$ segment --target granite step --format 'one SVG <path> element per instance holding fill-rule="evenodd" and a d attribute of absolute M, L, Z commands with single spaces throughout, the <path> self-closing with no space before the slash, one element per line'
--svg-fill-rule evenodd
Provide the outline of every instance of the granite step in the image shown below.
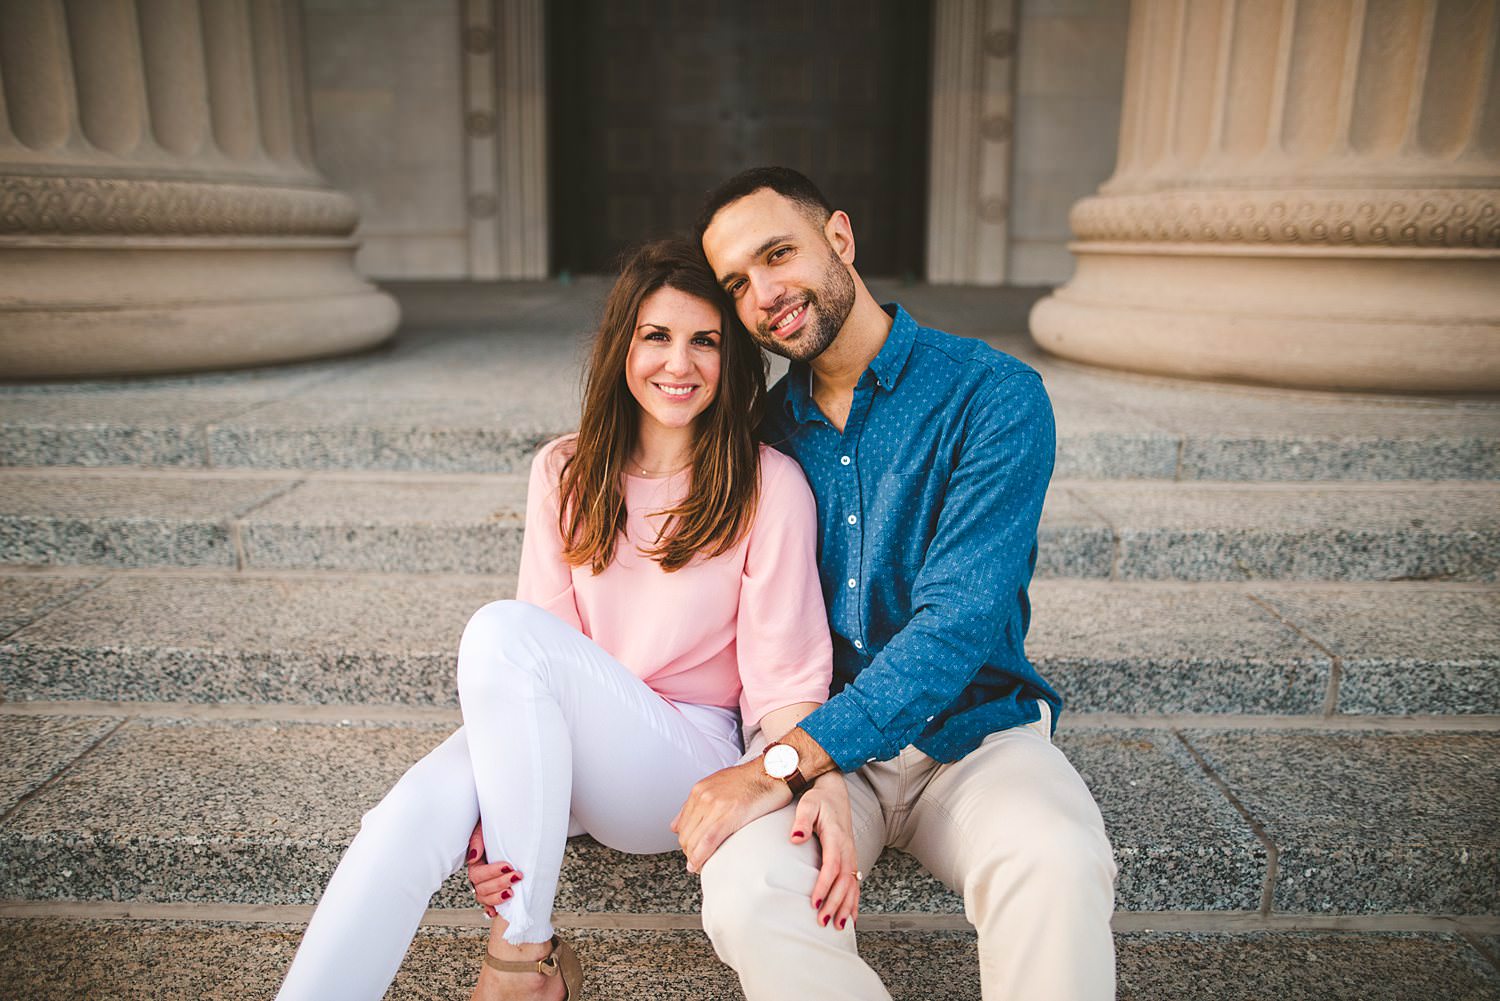
<path fill-rule="evenodd" d="M 1118 860 L 1117 906 L 1121 911 L 1347 915 L 1390 914 L 1497 915 L 1500 906 L 1500 732 L 1417 732 L 1073 726 L 1061 728 L 1057 740 L 1091 787 L 1105 819 Z M 0 900 L 304 905 L 314 902 L 364 812 L 409 764 L 443 739 L 451 723 L 350 721 L 347 725 L 279 719 L 206 720 L 27 714 L 9 710 L 0 724 Z M 556 909 L 581 915 L 692 915 L 699 909 L 698 885 L 675 854 L 629 857 L 579 837 L 568 848 Z M 866 882 L 861 913 L 884 916 L 961 914 L 961 902 L 902 853 L 892 851 Z M 473 909 L 465 883 L 456 875 L 433 898 L 436 908 Z"/>
<path fill-rule="evenodd" d="M 239 372 L 168 378 L 0 387 L 0 466 L 142 466 L 184 469 L 359 470 L 478 473 L 519 471 L 539 443 L 576 427 L 581 366 L 594 302 L 602 300 L 602 289 L 584 290 L 587 308 L 577 309 L 575 289 L 541 290 L 559 300 L 557 309 L 494 310 L 465 329 L 406 329 L 386 348 L 357 358 Z M 1500 478 L 1500 403 L 1492 398 L 1450 399 L 1297 392 L 1185 382 L 1094 370 L 1047 358 L 1025 336 L 990 326 L 986 312 L 958 309 L 933 321 L 981 338 L 1039 368 L 1057 413 L 1059 477 L 1187 480 L 1492 480 Z M 940 289 L 928 311 L 937 319 L 952 291 Z"/>
<path fill-rule="evenodd" d="M 375 410 L 368 405 L 310 401 L 303 406 L 243 407 L 250 412 L 235 418 L 235 406 L 208 412 L 221 417 L 212 422 L 170 402 L 124 407 L 109 399 L 101 412 L 78 401 L 16 404 L 0 393 L 0 467 L 146 467 L 188 469 L 326 470 L 446 473 L 523 472 L 536 447 L 576 426 L 574 414 L 545 420 L 512 411 L 496 412 L 482 401 L 404 401 Z M 1487 413 L 1462 413 L 1353 428 L 1344 433 L 1328 430 L 1328 423 L 1348 424 L 1346 408 L 1335 405 L 1287 416 L 1276 409 L 1276 427 L 1246 427 L 1244 411 L 1212 431 L 1130 426 L 1121 413 L 1095 399 L 1058 402 L 1057 473 L 1065 477 L 1167 480 L 1325 481 L 1330 480 L 1500 480 L 1500 418 Z"/>
<path fill-rule="evenodd" d="M 1373 715 L 1500 714 L 1500 586 L 1484 584 L 1378 583 L 1197 583 L 1046 579 L 1034 583 L 1028 652 L 1039 668 L 1067 697 L 1069 711 L 1127 713 L 1222 713 L 1319 716 L 1324 713 Z M 515 594 L 511 578 L 432 578 L 280 573 L 204 574 L 103 572 L 98 575 L 0 574 L 0 694 L 4 699 L 454 706 L 453 652 L 469 613 L 487 602 Z"/>
<path fill-rule="evenodd" d="M 160 566 L 393 572 L 507 574 L 515 570 L 524 514 L 525 477 L 515 473 L 486 476 L 277 476 L 106 471 L 14 470 L 0 472 L 0 565 Z M 1202 580 L 1298 579 L 1385 580 L 1418 579 L 1495 580 L 1500 571 L 1500 483 L 1320 484 L 1163 483 L 1062 479 L 1053 481 L 1042 521 L 1038 576 Z"/>
<path fill-rule="evenodd" d="M 1500 998 L 1500 976 L 1493 963 L 1496 940 L 1470 941 L 1458 933 L 1248 931 L 1211 933 L 1120 931 L 1115 936 L 1119 1001 L 1197 1001 L 1209 983 L 1216 1001 L 1409 1001 L 1415 997 L 1486 1001 Z M 301 937 L 300 924 L 31 918 L 0 920 L 0 981 L 30 1001 L 73 1001 L 75 997 L 153 998 L 157 1001 L 236 1001 L 272 997 Z M 743 997 L 732 972 L 718 961 L 702 931 L 564 928 L 587 970 L 589 997 L 598 1001 L 737 1001 Z M 978 1001 L 977 959 L 972 932 L 860 931 L 859 951 L 882 976 L 896 1001 Z M 395 1001 L 467 996 L 484 950 L 484 929 L 426 928 L 420 930 L 387 999 Z"/>

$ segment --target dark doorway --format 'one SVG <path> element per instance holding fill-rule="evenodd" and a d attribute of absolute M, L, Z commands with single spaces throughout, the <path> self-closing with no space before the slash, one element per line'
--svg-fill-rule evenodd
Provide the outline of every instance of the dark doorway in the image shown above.
<path fill-rule="evenodd" d="M 705 192 L 745 167 L 775 163 L 798 168 L 818 183 L 833 204 L 850 212 L 858 242 L 858 263 L 864 275 L 905 276 L 922 274 L 926 195 L 931 4 L 912 0 L 556 0 L 548 5 L 554 271 L 612 272 L 623 249 L 642 240 L 690 228 Z"/>

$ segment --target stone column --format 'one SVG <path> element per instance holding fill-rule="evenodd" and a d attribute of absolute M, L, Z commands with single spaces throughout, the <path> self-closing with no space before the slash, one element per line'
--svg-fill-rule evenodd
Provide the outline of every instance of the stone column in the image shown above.
<path fill-rule="evenodd" d="M 352 266 L 357 211 L 351 198 L 326 186 L 313 166 L 296 0 L 32 0 L 0 4 L 0 378 L 75 377 L 241 366 L 336 354 L 371 346 L 393 333 L 399 316 L 395 302 L 358 277 Z"/>
<path fill-rule="evenodd" d="M 1500 389 L 1500 80 L 1497 70 L 1500 17 L 1495 0 L 1133 0 L 1117 170 L 1096 195 L 1075 204 L 1070 217 L 1079 267 L 1074 279 L 1034 308 L 1031 334 L 1042 347 L 1063 357 L 1142 372 L 1309 387 L 1382 390 L 1477 391 Z"/>

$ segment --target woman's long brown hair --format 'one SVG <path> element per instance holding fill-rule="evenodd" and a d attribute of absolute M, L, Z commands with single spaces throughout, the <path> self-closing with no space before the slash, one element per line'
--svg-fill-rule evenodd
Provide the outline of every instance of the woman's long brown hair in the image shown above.
<path fill-rule="evenodd" d="M 690 489 L 680 504 L 661 513 L 668 517 L 656 546 L 643 552 L 670 573 L 688 564 L 695 555 L 718 556 L 732 548 L 748 528 L 754 515 L 759 485 L 758 447 L 753 436 L 766 393 L 764 358 L 741 326 L 696 245 L 673 238 L 644 245 L 628 258 L 606 301 L 602 322 L 588 365 L 580 429 L 561 473 L 559 526 L 565 545 L 563 555 L 571 566 L 590 565 L 596 575 L 611 563 L 627 521 L 622 479 L 639 431 L 639 406 L 626 384 L 626 363 L 642 302 L 661 287 L 673 288 L 713 305 L 720 315 L 720 377 L 715 398 L 695 422 Z"/>

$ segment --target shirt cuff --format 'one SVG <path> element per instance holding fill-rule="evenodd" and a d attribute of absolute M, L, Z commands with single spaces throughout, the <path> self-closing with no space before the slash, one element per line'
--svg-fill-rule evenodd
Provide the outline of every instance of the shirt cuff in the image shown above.
<path fill-rule="evenodd" d="M 859 705 L 844 692 L 831 698 L 801 721 L 799 727 L 821 746 L 841 772 L 852 772 L 870 761 L 893 757 L 900 749 L 887 750 L 888 742 L 882 732 Z"/>

